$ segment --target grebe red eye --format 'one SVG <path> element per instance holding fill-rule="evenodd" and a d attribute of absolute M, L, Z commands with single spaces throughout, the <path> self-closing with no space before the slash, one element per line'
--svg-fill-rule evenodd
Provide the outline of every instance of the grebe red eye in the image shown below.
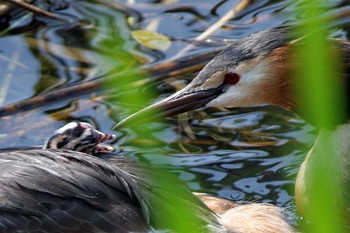
<path fill-rule="evenodd" d="M 225 82 L 231 85 L 233 85 L 239 82 L 240 78 L 240 76 L 236 73 L 228 72 L 230 73 L 225 74 Z"/>

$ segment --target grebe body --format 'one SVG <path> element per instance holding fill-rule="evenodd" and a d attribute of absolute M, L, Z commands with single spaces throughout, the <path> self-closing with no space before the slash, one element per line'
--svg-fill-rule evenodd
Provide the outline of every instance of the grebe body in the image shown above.
<path fill-rule="evenodd" d="M 183 89 L 163 100 L 143 109 L 120 122 L 114 127 L 120 127 L 145 116 L 147 112 L 157 109 L 160 116 L 166 117 L 193 110 L 203 107 L 231 107 L 252 106 L 265 104 L 276 105 L 296 113 L 307 121 L 314 123 L 307 113 L 307 107 L 298 97 L 303 86 L 300 82 L 295 80 L 295 70 L 299 68 L 301 61 L 294 59 L 294 48 L 297 43 L 303 43 L 303 39 L 293 39 L 293 31 L 287 27 L 278 27 L 259 32 L 233 42 L 204 67 L 194 79 Z M 346 89 L 345 99 L 346 105 L 339 104 L 338 99 L 332 99 L 331 105 L 344 114 L 335 114 L 335 125 L 317 125 L 322 128 L 318 138 L 313 148 L 309 153 L 299 172 L 296 182 L 296 199 L 297 207 L 302 215 L 307 215 L 304 210 L 308 208 L 310 187 L 313 182 L 309 180 L 309 175 L 313 170 L 314 163 L 321 160 L 318 151 L 323 150 L 321 145 L 326 142 L 325 135 L 333 137 L 337 150 L 335 157 L 339 164 L 338 169 L 329 169 L 325 167 L 324 172 L 331 177 L 335 177 L 341 184 L 334 199 L 342 200 L 345 212 L 350 206 L 350 199 L 347 193 L 350 182 L 350 126 L 349 122 L 350 114 L 348 103 L 350 102 L 350 44 L 347 40 L 330 39 L 330 49 L 338 54 L 341 62 L 341 72 L 339 77 L 330 77 Z"/>

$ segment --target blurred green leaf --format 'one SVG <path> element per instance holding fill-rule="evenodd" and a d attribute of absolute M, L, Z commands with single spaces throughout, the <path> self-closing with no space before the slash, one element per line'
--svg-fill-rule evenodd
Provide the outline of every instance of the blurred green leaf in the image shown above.
<path fill-rule="evenodd" d="M 340 63 L 341 56 L 335 53 L 331 43 L 327 36 L 329 33 L 327 29 L 327 23 L 321 18 L 325 11 L 326 2 L 323 0 L 309 0 L 305 1 L 295 1 L 300 3 L 297 14 L 308 13 L 305 17 L 299 21 L 297 32 L 302 39 L 301 43 L 297 43 L 295 52 L 296 60 L 300 66 L 296 69 L 295 78 L 296 81 L 295 86 L 301 84 L 298 102 L 303 110 L 306 118 L 322 129 L 313 148 L 304 162 L 305 170 L 304 176 L 301 182 L 305 192 L 302 196 L 297 196 L 297 201 L 303 204 L 299 208 L 306 220 L 310 220 L 312 224 L 307 224 L 304 230 L 307 232 L 324 233 L 334 232 L 341 233 L 343 221 L 342 222 L 343 201 L 339 192 L 342 186 L 348 186 L 343 181 L 344 174 L 341 170 L 342 166 L 339 160 L 340 150 L 337 146 L 337 127 L 344 118 L 344 87 L 343 83 L 344 79 L 341 75 Z M 315 20 L 318 16 L 320 20 Z"/>
<path fill-rule="evenodd" d="M 145 194 L 147 199 L 150 203 L 148 207 L 151 215 L 150 218 L 153 227 L 160 229 L 168 229 L 172 232 L 186 233 L 191 232 L 209 232 L 208 229 L 198 229 L 202 227 L 206 228 L 206 224 L 215 223 L 216 220 L 208 209 L 184 185 L 183 182 L 172 179 L 174 182 L 169 183 L 168 175 L 168 171 L 164 169 L 155 176 L 150 169 L 144 177 L 138 177 L 141 179 L 150 179 L 154 180 L 152 188 L 158 187 L 165 194 L 161 196 L 156 195 L 151 190 Z M 131 72 L 132 68 L 138 65 L 134 56 L 126 50 L 133 45 L 133 41 L 125 40 L 122 36 L 126 31 L 117 31 L 118 25 L 112 24 L 105 28 L 98 28 L 104 32 L 109 32 L 114 31 L 114 33 L 100 41 L 98 49 L 107 69 L 113 70 L 117 74 L 124 71 L 128 71 L 127 75 L 120 76 L 116 75 L 115 78 L 109 79 L 105 84 L 108 90 L 112 91 L 109 87 L 113 86 L 113 100 L 121 104 L 126 104 L 131 113 L 140 109 L 140 106 L 146 106 L 155 96 L 156 90 L 148 89 L 141 91 L 133 86 L 132 83 L 142 80 L 149 75 L 136 72 Z M 141 123 L 128 127 L 137 135 L 137 139 L 133 140 L 137 145 L 137 147 L 158 147 L 160 144 L 155 143 L 153 134 L 154 128 L 149 125 L 154 121 L 154 112 L 149 115 L 145 116 L 146 120 Z M 159 49 L 166 50 L 170 45 L 170 40 L 165 36 L 155 33 L 147 31 L 133 31 L 131 34 L 142 44 L 147 47 L 154 49 Z M 114 69 L 113 65 L 116 57 L 124 62 L 121 64 L 116 64 L 118 69 Z M 118 108 L 114 111 L 118 114 Z M 114 76 L 111 71 L 110 76 Z"/>
<path fill-rule="evenodd" d="M 137 41 L 144 46 L 150 49 L 165 51 L 170 47 L 171 43 L 170 39 L 167 37 L 161 34 L 155 32 L 144 30 L 136 30 L 131 32 L 131 34 L 136 41 Z"/>

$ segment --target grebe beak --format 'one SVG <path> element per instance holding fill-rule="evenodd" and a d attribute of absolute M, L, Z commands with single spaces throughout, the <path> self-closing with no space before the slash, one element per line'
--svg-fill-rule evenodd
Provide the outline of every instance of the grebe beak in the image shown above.
<path fill-rule="evenodd" d="M 112 128 L 115 129 L 131 124 L 135 123 L 139 123 L 145 120 L 150 118 L 159 119 L 176 115 L 182 113 L 197 109 L 203 107 L 212 100 L 216 98 L 223 93 L 221 86 L 206 90 L 192 91 L 191 88 L 186 88 L 174 94 L 167 98 L 149 106 L 131 115 L 120 122 Z"/>

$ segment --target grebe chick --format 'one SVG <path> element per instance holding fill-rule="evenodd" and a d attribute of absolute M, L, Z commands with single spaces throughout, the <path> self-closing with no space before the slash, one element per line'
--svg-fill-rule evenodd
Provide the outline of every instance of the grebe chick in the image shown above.
<path fill-rule="evenodd" d="M 113 147 L 101 145 L 100 143 L 117 138 L 114 134 L 106 134 L 96 129 L 88 123 L 84 122 L 71 122 L 55 131 L 53 135 L 48 138 L 43 147 L 43 149 L 65 149 L 83 152 L 89 154 L 94 154 L 102 152 L 111 152 L 115 149 Z"/>

